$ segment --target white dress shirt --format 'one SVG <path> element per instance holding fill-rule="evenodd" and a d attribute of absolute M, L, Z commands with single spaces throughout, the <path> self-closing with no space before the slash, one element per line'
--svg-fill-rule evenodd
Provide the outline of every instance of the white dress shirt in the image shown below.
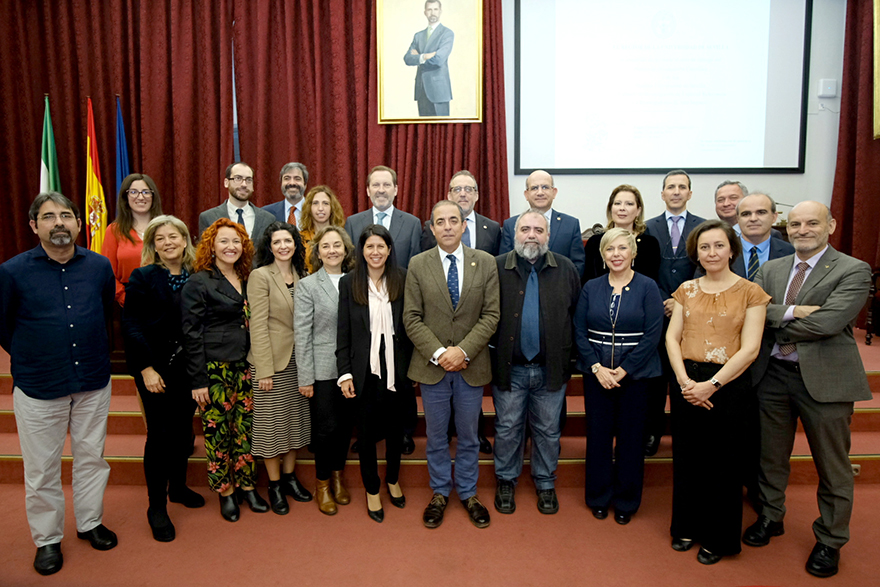
<path fill-rule="evenodd" d="M 253 233 L 255 222 L 255 215 L 254 208 L 246 203 L 242 208 L 236 206 L 229 200 L 227 200 L 227 211 L 229 219 L 234 222 L 238 222 L 238 217 L 237 210 L 241 209 L 243 213 L 244 226 L 249 236 L 253 239 Z"/>

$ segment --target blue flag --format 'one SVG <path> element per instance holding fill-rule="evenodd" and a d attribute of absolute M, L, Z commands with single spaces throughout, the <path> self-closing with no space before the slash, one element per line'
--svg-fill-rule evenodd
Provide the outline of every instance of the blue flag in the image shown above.
<path fill-rule="evenodd" d="M 130 166 L 126 136 L 119 98 L 118 95 L 116 99 L 117 106 L 116 143 L 116 192 L 120 190 L 122 182 L 130 173 Z"/>

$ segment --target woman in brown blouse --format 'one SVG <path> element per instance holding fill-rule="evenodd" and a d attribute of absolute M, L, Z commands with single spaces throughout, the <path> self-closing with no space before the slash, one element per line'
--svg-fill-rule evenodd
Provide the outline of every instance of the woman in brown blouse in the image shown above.
<path fill-rule="evenodd" d="M 736 275 L 729 268 L 742 249 L 740 240 L 729 225 L 719 220 L 709 220 L 697 226 L 687 238 L 687 254 L 705 270 L 705 276 L 683 283 L 673 295 L 675 303 L 666 339 L 669 358 L 681 391 L 672 394 L 673 482 L 672 548 L 678 551 L 687 551 L 698 541 L 701 546 L 697 559 L 702 564 L 714 564 L 723 557 L 739 553 L 742 518 L 742 439 L 746 394 L 750 393 L 750 381 L 746 370 L 758 355 L 769 296 L 757 285 Z"/>

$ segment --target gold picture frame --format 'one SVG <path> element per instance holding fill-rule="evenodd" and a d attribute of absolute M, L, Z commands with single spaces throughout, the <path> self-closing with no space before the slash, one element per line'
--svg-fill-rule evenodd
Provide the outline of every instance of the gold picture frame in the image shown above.
<path fill-rule="evenodd" d="M 378 124 L 427 123 L 481 123 L 483 114 L 483 0 L 377 0 Z M 425 33 L 433 17 L 437 21 L 430 36 Z"/>

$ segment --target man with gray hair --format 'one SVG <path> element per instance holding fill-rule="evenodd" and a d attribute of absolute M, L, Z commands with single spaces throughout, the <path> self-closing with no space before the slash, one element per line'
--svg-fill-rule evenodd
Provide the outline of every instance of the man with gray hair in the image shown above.
<path fill-rule="evenodd" d="M 501 313 L 494 339 L 493 366 L 493 394 L 496 412 L 495 467 L 497 482 L 494 506 L 499 513 L 510 514 L 515 511 L 515 487 L 522 470 L 526 422 L 530 425 L 532 434 L 531 472 L 538 495 L 537 506 L 542 514 L 556 514 L 559 506 L 555 490 L 556 469 L 560 450 L 560 418 L 571 368 L 572 322 L 580 292 L 580 277 L 574 263 L 566 257 L 549 251 L 550 226 L 541 210 L 530 209 L 516 219 L 514 233 L 514 250 L 496 257 L 500 285 Z"/>
<path fill-rule="evenodd" d="M 263 207 L 263 209 L 273 214 L 278 221 L 289 223 L 299 228 L 304 196 L 307 188 L 309 174 L 305 165 L 298 162 L 289 162 L 283 166 L 279 175 L 283 200 Z"/>
<path fill-rule="evenodd" d="M 715 191 L 715 208 L 717 217 L 733 227 L 737 224 L 736 206 L 741 199 L 749 194 L 748 188 L 742 182 L 731 180 L 727 180 L 719 184 Z"/>
<path fill-rule="evenodd" d="M 58 572 L 62 566 L 61 540 L 64 534 L 65 500 L 62 488 L 62 453 L 69 428 L 73 461 L 72 488 L 78 538 L 86 540 L 97 550 L 110 550 L 117 545 L 117 536 L 102 524 L 104 492 L 111 468 L 103 457 L 111 389 L 107 323 L 114 307 L 115 279 L 108 259 L 74 244 L 82 225 L 78 208 L 59 192 L 40 193 L 29 209 L 30 226 L 41 242 L 34 248 L 0 264 L 0 346 L 10 354 L 13 383 L 13 403 L 24 468 L 27 519 L 37 551 L 33 566 L 43 576 Z"/>

